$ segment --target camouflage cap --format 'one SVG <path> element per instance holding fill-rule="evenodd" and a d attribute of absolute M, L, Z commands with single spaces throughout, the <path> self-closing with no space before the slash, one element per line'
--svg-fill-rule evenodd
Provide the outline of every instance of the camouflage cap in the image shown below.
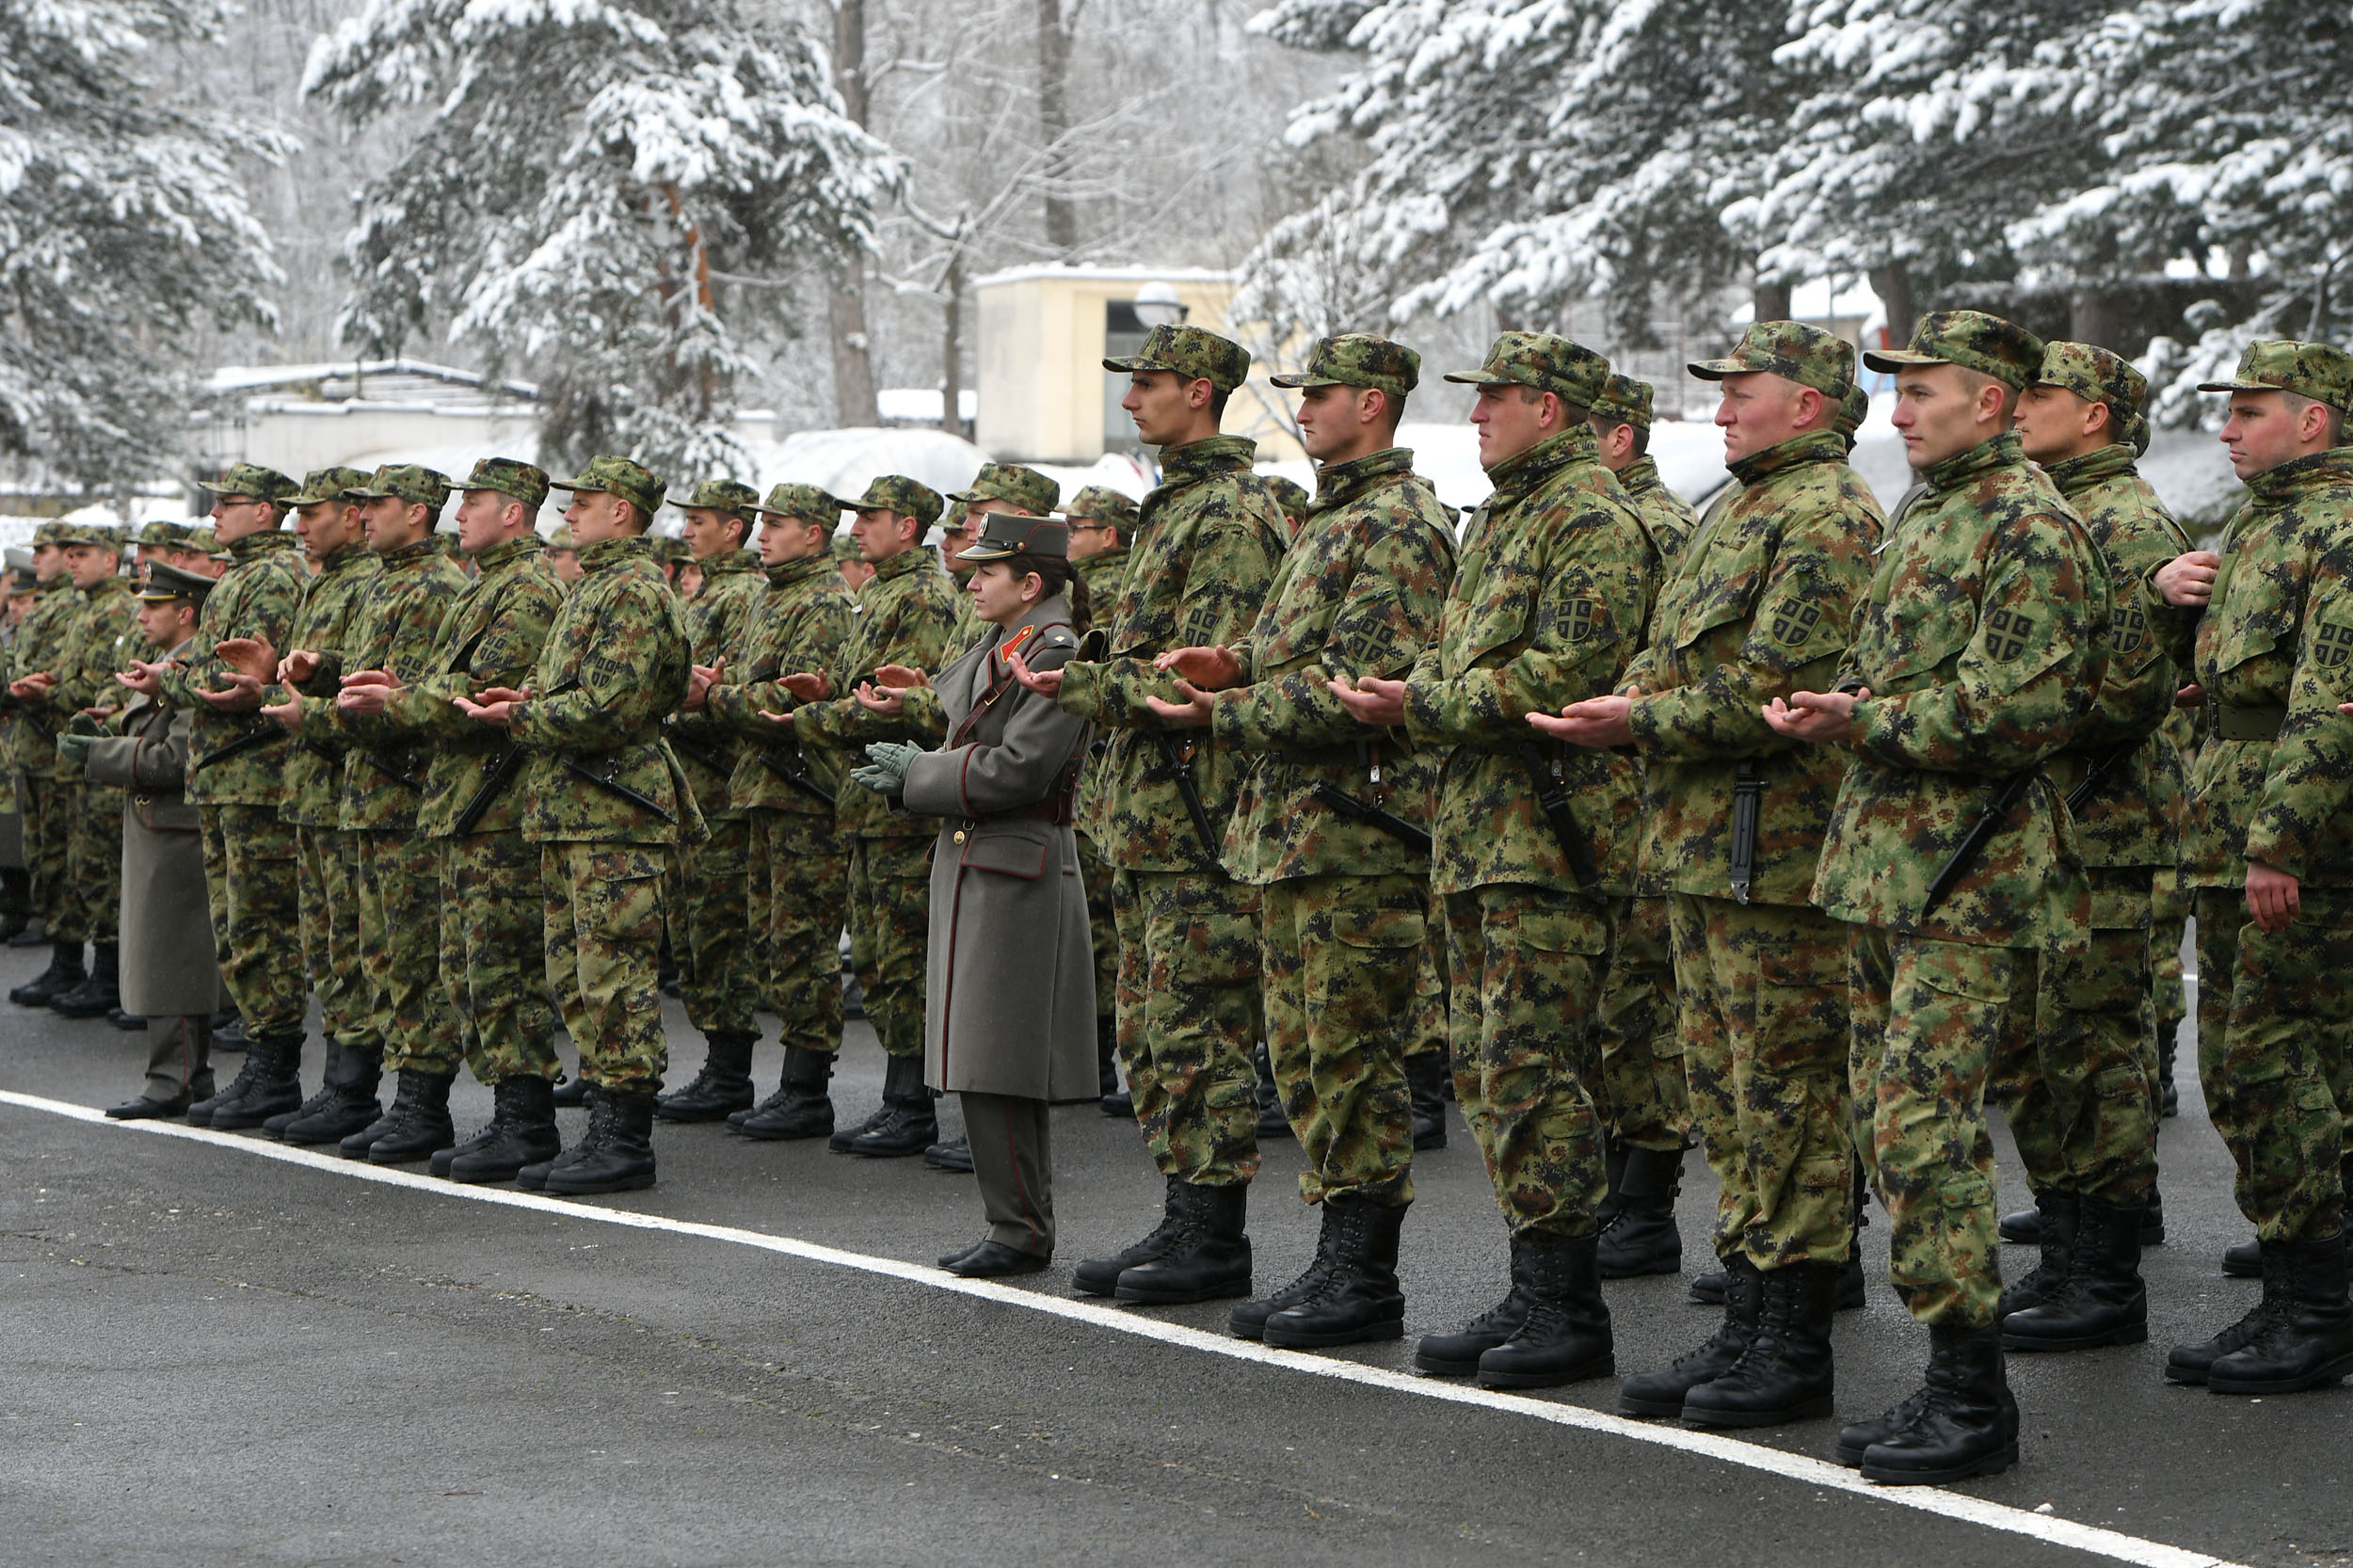
<path fill-rule="evenodd" d="M 2023 390 L 2038 374 L 2045 353 L 2042 341 L 2025 328 L 2004 319 L 1977 311 L 1960 310 L 1930 312 L 1921 317 L 1906 350 L 1865 350 L 1862 361 L 1874 372 L 1892 374 L 1913 367 L 1952 363 L 1999 380 L 2014 390 Z"/>
<path fill-rule="evenodd" d="M 1080 489 L 1057 514 L 1074 524 L 1084 521 L 1115 526 L 1124 532 L 1133 530 L 1138 521 L 1139 508 L 1135 499 L 1109 487 L 1090 486 Z"/>
<path fill-rule="evenodd" d="M 692 551 L 681 538 L 669 536 L 654 536 L 651 539 L 655 559 L 665 567 L 681 567 L 693 561 Z"/>
<path fill-rule="evenodd" d="M 1168 371 L 1190 379 L 1208 379 L 1220 392 L 1231 392 L 1246 381 L 1253 357 L 1238 344 L 1196 326 L 1164 325 L 1152 328 L 1135 356 L 1103 359 L 1103 368 L 1113 371 Z"/>
<path fill-rule="evenodd" d="M 720 479 L 698 482 L 684 500 L 673 499 L 669 504 L 681 509 L 709 509 L 740 519 L 748 525 L 760 501 L 760 494 L 754 488 L 732 480 Z"/>
<path fill-rule="evenodd" d="M 1279 475 L 1268 477 L 1267 482 L 1279 505 L 1293 527 L 1297 527 L 1304 520 L 1312 503 L 1312 496 L 1305 488 L 1294 481 Z"/>
<path fill-rule="evenodd" d="M 573 479 L 550 482 L 552 489 L 590 493 L 609 493 L 630 502 L 648 523 L 662 504 L 666 488 L 665 482 L 635 461 L 615 455 L 599 455 L 591 457 Z"/>
<path fill-rule="evenodd" d="M 147 602 L 184 601 L 200 603 L 216 583 L 214 578 L 157 561 L 147 568 L 145 582 L 136 597 Z"/>
<path fill-rule="evenodd" d="M 2071 392 L 2088 402 L 2105 404 L 2110 410 L 2111 431 L 2121 439 L 2146 398 L 2147 380 L 2129 361 L 2106 349 L 2082 343 L 2058 341 L 2046 344 L 2043 360 L 2031 385 L 2047 386 Z"/>
<path fill-rule="evenodd" d="M 962 553 L 967 563 L 985 563 L 1022 554 L 1066 560 L 1068 526 L 1060 520 L 1024 514 L 988 513 L 981 517 L 980 537 Z"/>
<path fill-rule="evenodd" d="M 38 525 L 33 537 L 33 543 L 36 548 L 42 546 L 56 546 L 62 543 L 61 533 L 70 526 L 58 520 L 52 519 Z"/>
<path fill-rule="evenodd" d="M 536 512 L 544 504 L 549 488 L 549 475 L 537 466 L 516 459 L 502 457 L 489 457 L 477 460 L 470 475 L 456 488 L 462 490 L 489 490 L 522 503 L 528 511 Z"/>
<path fill-rule="evenodd" d="M 1817 391 L 1832 398 L 1844 399 L 1856 381 L 1856 350 L 1850 343 L 1827 330 L 1802 323 L 1783 320 L 1752 323 L 1731 353 L 1723 358 L 1689 363 L 1691 376 L 1717 381 L 1735 374 L 1766 372 Z"/>
<path fill-rule="evenodd" d="M 959 498 L 950 498 L 939 522 L 943 534 L 957 534 L 968 531 L 972 526 L 972 517 L 965 501 Z"/>
<path fill-rule="evenodd" d="M 296 492 L 285 498 L 288 505 L 298 506 L 343 499 L 346 493 L 369 484 L 372 477 L 367 472 L 349 467 L 336 466 L 310 472 Z"/>
<path fill-rule="evenodd" d="M 1032 468 L 1017 464 L 990 462 L 984 465 L 967 490 L 952 492 L 952 499 L 966 504 L 999 500 L 1017 506 L 1023 514 L 1038 518 L 1051 515 L 1061 496 L 1060 483 Z"/>
<path fill-rule="evenodd" d="M 122 533 L 114 527 L 95 522 L 60 522 L 56 542 L 67 548 L 90 547 L 113 551 L 119 554 L 123 551 L 124 539 Z"/>
<path fill-rule="evenodd" d="M 447 476 L 434 470 L 418 465 L 388 465 L 378 468 L 366 484 L 351 487 L 347 493 L 361 499 L 395 498 L 410 504 L 424 504 L 437 517 L 446 504 L 453 488 Z"/>
<path fill-rule="evenodd" d="M 292 479 L 273 469 L 243 462 L 232 465 L 218 480 L 198 482 L 198 488 L 218 495 L 236 495 L 282 504 L 295 493 L 296 487 Z"/>
<path fill-rule="evenodd" d="M 1647 431 L 1653 424 L 1654 389 L 1649 383 L 1613 372 L 1606 382 L 1601 395 L 1590 408 L 1591 417 L 1608 425 L 1626 424 Z"/>
<path fill-rule="evenodd" d="M 1576 408 L 1590 408 L 1601 396 L 1611 370 L 1606 359 L 1565 337 L 1548 333 L 1507 331 L 1497 337 L 1481 367 L 1477 372 L 1446 374 L 1445 381 L 1475 385 L 1517 385 L 1553 393 Z"/>
<path fill-rule="evenodd" d="M 138 546 L 152 548 L 177 548 L 184 543 L 188 530 L 184 524 L 168 520 L 153 520 L 143 525 L 133 541 Z"/>
<path fill-rule="evenodd" d="M 773 487 L 764 503 L 751 509 L 769 516 L 794 518 L 805 521 L 824 523 L 829 529 L 838 523 L 840 515 L 845 508 L 844 503 L 823 488 L 813 485 L 785 483 Z"/>
<path fill-rule="evenodd" d="M 1295 375 L 1281 375 L 1269 377 L 1273 386 L 1289 389 L 1341 385 L 1380 390 L 1402 397 L 1417 387 L 1420 359 L 1414 350 L 1373 334 L 1349 333 L 1320 339 L 1310 351 L 1305 371 Z"/>
<path fill-rule="evenodd" d="M 855 537 L 846 534 L 836 534 L 831 540 L 830 552 L 837 561 L 849 561 L 863 560 L 862 551 Z"/>
<path fill-rule="evenodd" d="M 1833 421 L 1833 427 L 1836 432 L 1850 438 L 1858 432 L 1868 416 L 1869 401 L 1868 396 L 1860 386 L 1849 386 L 1841 397 L 1839 409 Z"/>
<path fill-rule="evenodd" d="M 861 497 L 844 504 L 844 509 L 856 512 L 882 510 L 900 516 L 914 517 L 923 527 L 928 527 L 939 519 L 944 504 L 942 497 L 936 491 L 913 479 L 903 475 L 882 475 L 872 480 Z"/>
<path fill-rule="evenodd" d="M 2329 344 L 2293 340 L 2280 340 L 2251 344 L 2243 353 L 2232 380 L 2199 384 L 2200 392 L 2282 391 L 2292 392 L 2345 411 L 2353 412 L 2353 360 L 2344 351 Z"/>
<path fill-rule="evenodd" d="M 569 524 L 559 525 L 548 537 L 545 548 L 552 551 L 576 551 L 577 547 Z"/>
<path fill-rule="evenodd" d="M 216 531 L 209 527 L 199 526 L 187 529 L 185 541 L 183 548 L 210 555 L 217 551 L 219 547 Z"/>

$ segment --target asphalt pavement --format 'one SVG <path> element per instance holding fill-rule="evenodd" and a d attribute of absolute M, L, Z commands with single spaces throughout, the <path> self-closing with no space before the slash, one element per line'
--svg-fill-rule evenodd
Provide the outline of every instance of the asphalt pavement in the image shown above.
<path fill-rule="evenodd" d="M 1061 1256 L 1048 1273 L 1007 1287 L 958 1289 L 927 1265 L 983 1228 L 968 1177 L 829 1154 L 822 1144 L 752 1144 L 716 1127 L 658 1128 L 659 1186 L 617 1198 L 492 1204 L 427 1179 L 387 1182 L 344 1161 L 275 1160 L 255 1135 L 160 1136 L 24 1101 L 102 1107 L 136 1090 L 142 1038 L 1 1004 L 0 1128 L 0 1563 L 1257 1564 L 1262 1563 L 1938 1564 L 2353 1562 L 2353 1388 L 2273 1400 L 2227 1399 L 2162 1383 L 2165 1348 L 2238 1316 L 2256 1288 L 2219 1274 L 2219 1249 L 2246 1235 L 2184 1045 L 2183 1112 L 2161 1137 L 2169 1243 L 2148 1256 L 2153 1326 L 2149 1345 L 2009 1364 L 2025 1422 L 2023 1462 L 2009 1474 L 1928 1496 L 1875 1490 L 1828 1467 L 1833 1421 L 1726 1440 L 1614 1421 L 1614 1382 L 1484 1401 L 1410 1372 L 1411 1337 L 1487 1307 L 1503 1288 L 1504 1233 L 1467 1129 L 1418 1159 L 1403 1257 L 1408 1338 L 1317 1356 L 1267 1352 L 1223 1338 L 1224 1304 L 1161 1310 L 1070 1305 L 1069 1265 L 1133 1240 L 1156 1216 L 1160 1186 L 1134 1128 L 1080 1105 L 1054 1114 Z M 1865 1231 L 1871 1300 L 1837 1326 L 1841 1418 L 1874 1415 L 1915 1387 L 1927 1343 L 1884 1286 L 1885 1228 Z M 1610 1284 L 1620 1371 L 1658 1366 L 1705 1337 L 1714 1314 L 1687 1301 L 1684 1277 Z M 1251 1218 L 1261 1288 L 1287 1282 L 1312 1251 L 1316 1218 L 1296 1197 L 1297 1146 L 1269 1146 Z M 877 1100 L 883 1058 L 855 1023 L 834 1095 L 844 1117 Z M 1714 1185 L 1694 1155 L 1680 1204 L 1688 1275 L 1703 1269 Z M 461 1133 L 488 1117 L 489 1093 L 465 1080 L 454 1100 Z M 700 1043 L 673 1010 L 674 1080 L 699 1064 Z M 31 976 L 43 953 L 0 950 L 0 988 Z M 2014 1156 L 2000 1132 L 2004 1200 L 2025 1201 Z M 781 1062 L 771 1042 L 756 1063 L 764 1089 Z"/>

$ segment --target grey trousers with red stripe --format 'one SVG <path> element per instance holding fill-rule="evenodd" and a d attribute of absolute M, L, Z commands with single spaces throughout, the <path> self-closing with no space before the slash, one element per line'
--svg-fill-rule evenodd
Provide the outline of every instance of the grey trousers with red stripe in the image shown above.
<path fill-rule="evenodd" d="M 1048 1105 L 1045 1100 L 963 1091 L 960 1096 L 966 1130 L 992 1240 L 1016 1251 L 1044 1257 L 1051 1256 L 1054 1244 Z"/>

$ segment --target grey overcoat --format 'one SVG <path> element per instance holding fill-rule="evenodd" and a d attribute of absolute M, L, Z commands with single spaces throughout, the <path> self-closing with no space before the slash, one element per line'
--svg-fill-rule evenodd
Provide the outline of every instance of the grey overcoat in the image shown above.
<path fill-rule="evenodd" d="M 1068 600 L 1060 594 L 1042 600 L 1010 628 L 987 628 L 989 635 L 935 678 L 950 739 L 944 748 L 913 759 L 903 797 L 907 811 L 943 817 L 931 872 L 925 1080 L 936 1089 L 1060 1101 L 1097 1096 L 1094 974 L 1089 920 L 1073 827 L 1043 819 L 1085 756 L 1091 726 L 1014 681 L 997 650 L 1014 638 L 1033 668 L 1057 669 L 1076 652 Z"/>
<path fill-rule="evenodd" d="M 122 734 L 95 740 L 85 768 L 89 783 L 125 788 L 120 942 L 121 1007 L 132 1016 L 153 1017 L 212 1015 L 226 1007 L 210 918 L 198 809 L 184 802 L 183 789 L 191 716 L 143 696 L 134 697 L 121 721 Z"/>

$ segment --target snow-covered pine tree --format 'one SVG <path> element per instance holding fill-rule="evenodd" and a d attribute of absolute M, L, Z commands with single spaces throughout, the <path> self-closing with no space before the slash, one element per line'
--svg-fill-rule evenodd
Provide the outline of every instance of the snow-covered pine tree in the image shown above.
<path fill-rule="evenodd" d="M 281 133 L 193 101 L 171 86 L 168 51 L 216 45 L 225 13 L 213 0 L 80 0 L 70 6 L 0 0 L 0 455 L 36 459 L 51 478 L 104 494 L 170 471 L 170 459 L 189 424 L 188 338 L 202 329 L 274 320 L 264 291 L 279 280 L 267 234 L 252 215 L 235 166 L 240 156 L 277 161 L 295 147 Z"/>
<path fill-rule="evenodd" d="M 551 408 L 542 440 L 551 460 L 574 460 L 593 450 L 624 451 L 667 473 L 751 475 L 730 429 L 738 383 L 759 370 L 753 349 L 797 331 L 798 275 L 828 276 L 841 258 L 872 246 L 875 205 L 904 180 L 900 160 L 844 116 L 824 47 L 777 9 L 732 0 L 371 0 L 364 11 L 315 43 L 303 87 L 356 127 L 399 105 L 431 102 L 432 118 L 400 163 L 363 190 L 346 249 L 355 282 L 340 330 L 347 343 L 379 353 L 431 326 L 539 375 Z"/>

